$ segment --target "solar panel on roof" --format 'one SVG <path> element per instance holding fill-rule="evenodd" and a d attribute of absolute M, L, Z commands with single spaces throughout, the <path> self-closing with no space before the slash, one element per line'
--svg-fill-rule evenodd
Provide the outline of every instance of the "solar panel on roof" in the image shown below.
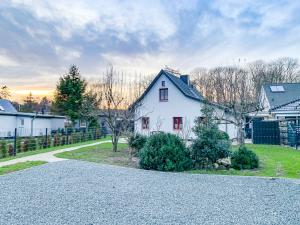
<path fill-rule="evenodd" d="M 271 91 L 274 92 L 284 92 L 285 91 L 283 86 L 270 86 Z"/>

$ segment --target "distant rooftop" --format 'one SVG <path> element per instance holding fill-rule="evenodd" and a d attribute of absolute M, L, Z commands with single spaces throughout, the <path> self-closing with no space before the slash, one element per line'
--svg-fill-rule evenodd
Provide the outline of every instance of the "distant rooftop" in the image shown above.
<path fill-rule="evenodd" d="M 279 107 L 297 100 L 300 99 L 300 83 L 276 83 L 274 84 L 269 84 L 263 85 L 263 88 L 270 104 L 271 109 L 273 109 Z"/>

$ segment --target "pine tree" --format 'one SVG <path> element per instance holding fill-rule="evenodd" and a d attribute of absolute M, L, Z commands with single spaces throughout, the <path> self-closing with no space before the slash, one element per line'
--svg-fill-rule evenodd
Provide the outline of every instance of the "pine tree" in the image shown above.
<path fill-rule="evenodd" d="M 56 91 L 52 111 L 65 115 L 74 123 L 76 119 L 79 119 L 83 100 L 86 87 L 86 81 L 82 78 L 78 69 L 75 65 L 72 65 L 69 70 L 68 74 L 65 75 L 60 78 L 56 88 Z"/>
<path fill-rule="evenodd" d="M 21 107 L 21 111 L 24 112 L 29 112 L 31 113 L 37 110 L 37 106 L 38 104 L 35 100 L 31 92 L 30 92 L 28 96 L 24 99 L 24 103 Z"/>

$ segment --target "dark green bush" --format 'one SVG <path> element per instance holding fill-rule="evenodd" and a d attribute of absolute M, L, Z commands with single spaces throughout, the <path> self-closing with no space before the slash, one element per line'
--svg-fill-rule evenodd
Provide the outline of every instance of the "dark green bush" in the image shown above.
<path fill-rule="evenodd" d="M 140 158 L 140 166 L 145 169 L 150 169 L 162 171 L 182 171 L 191 168 L 192 163 L 190 157 L 189 151 L 181 138 L 175 135 L 171 134 L 162 133 L 158 133 L 150 136 L 147 140 L 146 144 L 141 150 L 139 154 Z"/>
<path fill-rule="evenodd" d="M 200 121 L 199 119 L 195 121 L 195 127 L 192 129 L 197 137 L 193 142 L 191 146 L 191 155 L 195 168 L 204 169 L 211 168 L 213 164 L 217 162 L 218 158 L 219 159 L 225 158 L 231 155 L 230 147 L 231 143 L 229 140 L 228 134 L 218 129 L 218 125 L 217 121 L 214 116 L 214 112 L 213 108 L 209 105 L 205 104 L 201 111 L 203 117 Z"/>
<path fill-rule="evenodd" d="M 7 148 L 7 143 L 5 141 L 1 141 L 0 147 L 1 149 L 1 157 L 4 158 L 6 157 L 8 153 Z"/>
<path fill-rule="evenodd" d="M 138 154 L 140 150 L 144 147 L 147 140 L 147 137 L 143 135 L 139 134 L 132 134 L 134 135 L 130 135 L 128 139 L 128 143 L 129 147 L 133 150 L 133 154 L 131 155 L 135 155 Z"/>
<path fill-rule="evenodd" d="M 41 149 L 43 148 L 44 144 L 44 137 L 42 136 L 43 137 L 39 137 L 38 140 L 38 148 Z"/>
<path fill-rule="evenodd" d="M 192 144 L 191 149 L 191 156 L 194 162 L 194 166 L 195 168 L 206 169 L 211 167 L 213 163 L 216 163 L 218 159 L 229 157 L 231 153 L 230 148 L 230 142 L 226 140 L 217 139 L 213 138 L 210 139 L 209 136 L 207 138 L 199 139 L 201 138 L 196 139 Z"/>
<path fill-rule="evenodd" d="M 35 138 L 34 137 L 30 137 L 28 141 L 29 143 L 27 144 L 29 144 L 28 148 L 31 152 L 32 151 L 37 149 L 37 143 Z"/>
<path fill-rule="evenodd" d="M 251 169 L 258 168 L 259 164 L 259 159 L 257 155 L 252 151 L 245 146 L 244 145 L 239 147 L 238 151 L 234 152 L 231 159 L 231 166 L 235 169 L 241 170 L 244 169 Z"/>
<path fill-rule="evenodd" d="M 16 142 L 16 146 L 18 154 L 20 152 L 22 152 L 22 148 L 21 139 L 20 137 L 17 137 Z"/>

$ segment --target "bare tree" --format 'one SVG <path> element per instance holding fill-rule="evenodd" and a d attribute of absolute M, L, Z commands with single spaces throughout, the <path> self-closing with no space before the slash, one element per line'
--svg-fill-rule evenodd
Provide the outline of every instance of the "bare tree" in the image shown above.
<path fill-rule="evenodd" d="M 5 85 L 1 86 L 0 87 L 0 99 L 5 99 L 9 97 L 10 97 L 10 93 L 8 87 Z"/>
<path fill-rule="evenodd" d="M 117 151 L 119 139 L 122 134 L 128 134 L 133 127 L 134 122 L 140 118 L 135 118 L 135 112 L 136 108 L 142 105 L 142 100 L 133 105 L 133 102 L 135 102 L 138 95 L 136 92 L 140 92 L 141 88 L 138 84 L 125 80 L 129 76 L 125 76 L 123 73 L 119 73 L 115 71 L 112 65 L 108 66 L 108 67 L 103 79 L 95 84 L 95 89 L 100 92 L 102 97 L 101 100 L 100 109 L 101 113 L 104 117 L 105 121 L 112 133 L 112 137 L 113 151 Z"/>

